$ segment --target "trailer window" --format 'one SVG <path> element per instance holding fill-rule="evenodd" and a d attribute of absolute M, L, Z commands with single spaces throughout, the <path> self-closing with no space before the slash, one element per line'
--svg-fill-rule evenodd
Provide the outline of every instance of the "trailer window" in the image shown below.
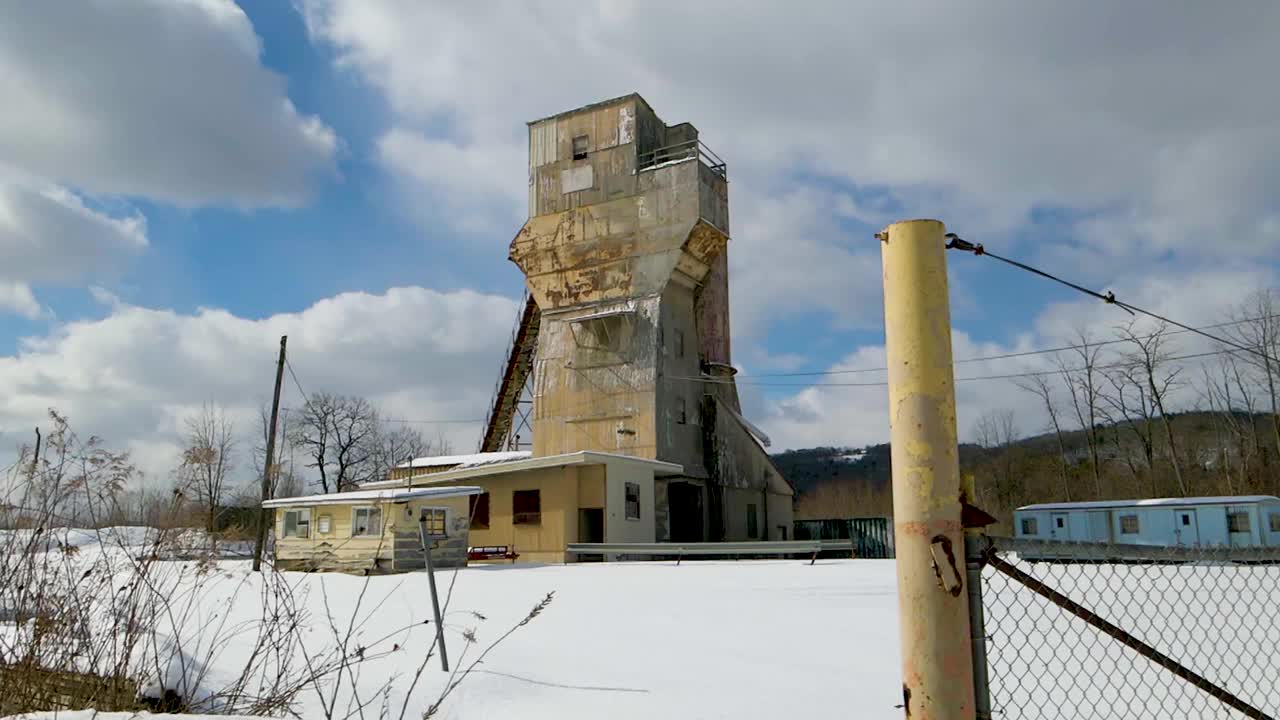
<path fill-rule="evenodd" d="M 309 538 L 310 516 L 310 509 L 288 510 L 284 515 L 283 532 L 283 537 L 290 538 Z"/>
<path fill-rule="evenodd" d="M 1269 526 L 1271 532 L 1280 532 L 1280 513 L 1271 513 L 1269 516 Z"/>
<path fill-rule="evenodd" d="M 1232 533 L 1246 533 L 1251 532 L 1249 516 L 1247 511 L 1232 511 L 1227 514 L 1228 531 Z"/>
<path fill-rule="evenodd" d="M 1021 521 L 1021 531 L 1022 535 L 1038 535 L 1038 522 L 1036 518 L 1023 518 Z"/>
<path fill-rule="evenodd" d="M 375 537 L 381 535 L 381 509 L 377 507 L 357 507 L 352 509 L 352 516 L 351 537 Z"/>
<path fill-rule="evenodd" d="M 1139 519 L 1135 513 L 1131 515 L 1124 515 L 1120 517 L 1120 525 L 1121 533 L 1126 535 L 1135 534 L 1139 534 L 1140 530 Z"/>

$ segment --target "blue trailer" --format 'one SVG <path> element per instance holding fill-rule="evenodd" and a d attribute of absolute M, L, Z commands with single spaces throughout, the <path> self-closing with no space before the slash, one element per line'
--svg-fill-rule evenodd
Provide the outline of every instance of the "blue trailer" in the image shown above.
<path fill-rule="evenodd" d="M 1033 504 L 1021 507 L 1014 511 L 1014 530 L 1017 538 L 1071 542 L 1146 545 L 1165 547 L 1224 547 L 1241 548 L 1280 547 L 1280 497 L 1256 495 L 1182 498 L 1174 498 Z"/>

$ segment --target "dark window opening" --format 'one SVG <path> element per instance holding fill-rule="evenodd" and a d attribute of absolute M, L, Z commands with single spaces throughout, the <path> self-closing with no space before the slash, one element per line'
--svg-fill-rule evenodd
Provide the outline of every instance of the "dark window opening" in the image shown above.
<path fill-rule="evenodd" d="M 1137 515 L 1124 515 L 1120 517 L 1120 523 L 1121 533 L 1126 535 L 1135 534 L 1139 534 L 1140 530 L 1139 519 Z"/>
<path fill-rule="evenodd" d="M 787 527 L 783 525 L 779 525 L 778 528 L 779 536 L 780 540 L 785 541 L 787 540 Z"/>
<path fill-rule="evenodd" d="M 582 135 L 572 138 L 572 151 L 574 160 L 579 160 L 586 159 L 588 154 L 588 136 Z"/>
<path fill-rule="evenodd" d="M 687 424 L 687 411 L 685 398 L 678 398 L 677 403 L 676 422 L 679 424 Z"/>
<path fill-rule="evenodd" d="M 1056 519 L 1056 527 L 1059 528 L 1064 528 L 1064 519 L 1060 517 Z"/>
<path fill-rule="evenodd" d="M 684 335 L 682 330 L 678 329 L 674 331 L 674 350 L 676 358 L 683 358 L 685 353 L 684 344 Z"/>
<path fill-rule="evenodd" d="M 513 524 L 540 524 L 540 490 L 519 490 L 513 492 Z"/>
<path fill-rule="evenodd" d="M 1184 526 L 1189 526 L 1191 523 L 1191 519 L 1189 514 L 1182 514 L 1181 517 L 1181 524 Z"/>
<path fill-rule="evenodd" d="M 1021 521 L 1021 531 L 1023 535 L 1031 535 L 1033 536 L 1038 534 L 1038 522 L 1036 518 L 1023 518 Z"/>
<path fill-rule="evenodd" d="M 469 496 L 469 505 L 468 509 L 470 520 L 470 527 L 474 529 L 488 529 L 490 521 L 489 518 L 489 495 L 487 492 L 477 495 Z"/>
<path fill-rule="evenodd" d="M 1228 530 L 1232 533 L 1247 533 L 1251 531 L 1249 517 L 1247 511 L 1236 511 L 1228 513 L 1227 518 Z"/>
<path fill-rule="evenodd" d="M 1271 532 L 1280 532 L 1280 513 L 1271 513 L 1269 516 L 1269 526 Z"/>
<path fill-rule="evenodd" d="M 754 504 L 747 504 L 747 534 L 748 538 L 754 539 L 758 537 L 758 529 L 757 506 Z"/>
<path fill-rule="evenodd" d="M 625 485 L 625 518 L 631 520 L 639 520 L 641 516 L 640 485 L 637 483 L 626 482 Z"/>

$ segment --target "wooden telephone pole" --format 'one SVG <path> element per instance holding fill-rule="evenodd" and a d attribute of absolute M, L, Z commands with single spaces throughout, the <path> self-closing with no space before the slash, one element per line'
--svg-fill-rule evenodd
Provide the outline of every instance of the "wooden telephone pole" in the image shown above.
<path fill-rule="evenodd" d="M 281 336 L 280 349 L 274 388 L 274 395 L 267 439 L 262 481 L 262 502 L 272 499 L 270 480 L 274 463 L 274 449 L 276 434 L 283 374 L 285 368 L 287 336 Z M 252 569 L 256 572 L 260 570 L 268 526 L 271 522 L 272 510 L 260 506 L 259 517 Z"/>

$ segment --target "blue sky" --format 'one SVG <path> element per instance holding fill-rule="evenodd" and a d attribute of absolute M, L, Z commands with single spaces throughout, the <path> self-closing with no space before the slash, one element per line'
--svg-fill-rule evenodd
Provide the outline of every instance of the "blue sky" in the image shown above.
<path fill-rule="evenodd" d="M 505 252 L 524 215 L 524 121 L 631 91 L 640 91 L 668 122 L 691 121 L 730 167 L 734 352 L 744 380 L 793 386 L 743 386 L 748 411 L 783 447 L 878 442 L 887 437 L 882 390 L 794 386 L 807 378 L 769 378 L 769 374 L 876 366 L 882 340 L 877 230 L 905 217 L 937 216 L 962 236 L 1192 322 L 1216 322 L 1255 289 L 1275 287 L 1280 221 L 1274 197 L 1280 178 L 1280 100 L 1244 89 L 1266 85 L 1278 13 L 1139 3 L 1121 8 L 952 7 L 945 3 L 761 7 L 603 2 L 574 7 L 367 0 L 119 2 L 18 5 L 0 12 L 0 93 L 13 101 L 0 130 L 0 390 L 0 439 L 10 446 L 52 406 L 128 446 L 152 468 L 169 462 L 184 418 L 206 401 L 223 404 L 249 428 L 266 391 L 275 338 L 288 331 L 299 377 L 314 389 L 368 395 L 401 419 L 482 418 L 522 283 Z M 950 257 L 957 357 L 1049 346 L 1083 328 L 1102 334 L 1124 318 L 1058 287 L 982 258 Z M 1043 425 L 1035 405 L 1006 382 L 961 394 L 961 432 L 985 411 L 1015 408 L 1026 433 Z M 479 428 L 452 422 L 438 426 L 456 445 L 469 449 Z"/>

